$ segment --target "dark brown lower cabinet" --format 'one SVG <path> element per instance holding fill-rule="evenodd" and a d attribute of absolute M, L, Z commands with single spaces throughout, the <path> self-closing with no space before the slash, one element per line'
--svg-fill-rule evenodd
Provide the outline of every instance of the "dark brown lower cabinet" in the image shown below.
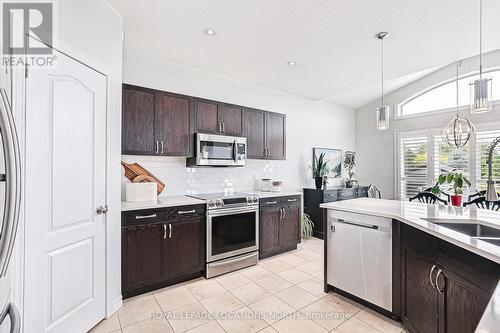
<path fill-rule="evenodd" d="M 409 331 L 413 333 L 473 333 L 481 318 L 494 291 L 500 277 L 500 265 L 406 225 L 401 224 L 401 319 Z"/>
<path fill-rule="evenodd" d="M 259 234 L 259 257 L 264 258 L 295 249 L 300 241 L 300 228 L 301 200 L 301 196 L 287 196 L 283 197 L 278 197 L 262 199 L 260 203 Z"/>
<path fill-rule="evenodd" d="M 122 294 L 125 298 L 173 284 L 202 275 L 205 267 L 205 205 L 197 205 L 126 212 L 122 212 Z"/>

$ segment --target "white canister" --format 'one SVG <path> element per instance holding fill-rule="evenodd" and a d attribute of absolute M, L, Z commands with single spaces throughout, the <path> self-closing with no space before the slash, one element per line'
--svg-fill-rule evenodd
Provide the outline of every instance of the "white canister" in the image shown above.
<path fill-rule="evenodd" d="M 282 188 L 282 181 L 273 181 L 272 184 L 272 192 L 281 192 Z"/>
<path fill-rule="evenodd" d="M 265 179 L 261 179 L 261 191 L 264 192 L 271 192 L 273 188 L 272 183 L 272 179 L 267 179 L 267 178 Z"/>
<path fill-rule="evenodd" d="M 147 201 L 153 201 L 157 199 L 157 182 L 146 182 L 142 183 L 125 183 L 125 200 L 130 202 Z"/>

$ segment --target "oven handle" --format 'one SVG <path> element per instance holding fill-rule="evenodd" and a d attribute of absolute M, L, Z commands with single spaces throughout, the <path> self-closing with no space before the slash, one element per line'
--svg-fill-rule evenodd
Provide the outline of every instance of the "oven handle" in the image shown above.
<path fill-rule="evenodd" d="M 210 217 L 214 216 L 231 215 L 242 213 L 253 212 L 258 212 L 258 206 L 254 206 L 252 207 L 248 207 L 230 208 L 226 209 L 210 210 L 206 214 Z"/>

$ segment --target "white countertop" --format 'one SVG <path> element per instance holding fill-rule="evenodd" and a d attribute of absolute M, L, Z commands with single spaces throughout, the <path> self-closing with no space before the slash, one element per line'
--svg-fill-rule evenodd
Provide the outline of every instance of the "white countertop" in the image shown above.
<path fill-rule="evenodd" d="M 265 198 L 278 197 L 287 196 L 298 195 L 302 195 L 302 192 L 294 191 L 271 192 L 254 191 L 252 193 L 260 198 L 264 199 Z"/>
<path fill-rule="evenodd" d="M 207 203 L 203 200 L 197 199 L 187 196 L 167 196 L 163 197 L 158 197 L 155 201 L 130 202 L 122 201 L 121 211 L 128 211 L 146 209 L 151 209 L 169 207 L 189 205 L 203 204 Z"/>
<path fill-rule="evenodd" d="M 350 200 L 321 204 L 321 208 L 354 213 L 391 218 L 407 224 L 472 252 L 500 264 L 500 247 L 470 237 L 466 235 L 424 220 L 425 218 L 451 220 L 458 222 L 465 220 L 471 220 L 500 229 L 500 212 L 491 211 L 474 207 L 462 208 L 440 205 L 430 205 L 405 201 L 364 198 Z M 500 282 L 490 301 L 477 328 L 475 333 L 490 333 L 497 332 L 500 325 Z"/>

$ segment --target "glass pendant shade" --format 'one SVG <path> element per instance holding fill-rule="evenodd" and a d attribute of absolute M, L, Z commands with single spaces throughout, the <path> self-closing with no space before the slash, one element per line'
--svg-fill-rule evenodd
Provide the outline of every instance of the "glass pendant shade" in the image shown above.
<path fill-rule="evenodd" d="M 471 95 L 470 111 L 473 114 L 483 113 L 492 111 L 493 106 L 492 99 L 492 78 L 481 78 L 470 83 L 471 91 L 470 95 Z"/>
<path fill-rule="evenodd" d="M 377 120 L 376 118 L 377 124 L 377 129 L 380 130 L 385 130 L 389 128 L 390 122 L 390 107 L 388 106 L 381 106 L 376 109 L 376 114 Z"/>
<path fill-rule="evenodd" d="M 460 117 L 457 113 L 457 116 L 444 126 L 441 135 L 443 140 L 450 146 L 454 148 L 460 148 L 466 145 L 469 141 L 471 137 L 474 132 L 474 127 L 467 118 Z"/>

